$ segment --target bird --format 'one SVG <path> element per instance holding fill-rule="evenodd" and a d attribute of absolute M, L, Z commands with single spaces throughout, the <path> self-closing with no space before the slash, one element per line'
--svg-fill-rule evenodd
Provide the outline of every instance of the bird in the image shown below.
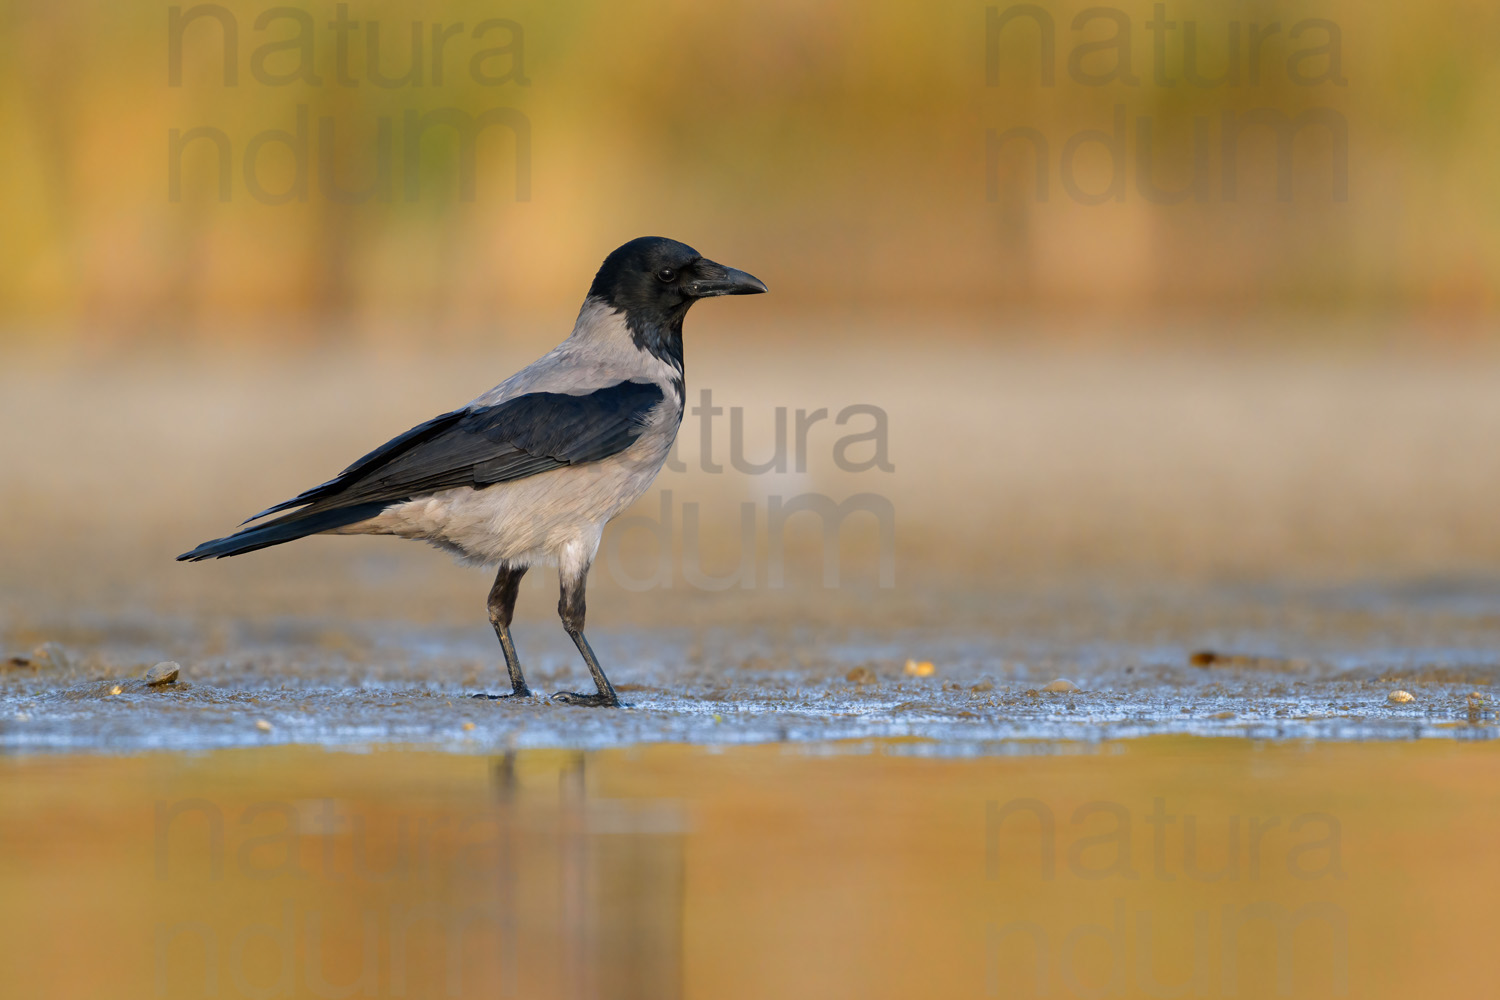
<path fill-rule="evenodd" d="M 511 693 L 474 697 L 523 698 L 531 696 L 510 632 L 521 579 L 532 565 L 556 565 L 559 579 L 559 618 L 593 677 L 595 693 L 562 692 L 552 696 L 558 703 L 619 708 L 620 701 L 584 633 L 586 580 L 606 524 L 645 492 L 668 457 L 682 420 L 685 396 L 683 322 L 689 307 L 702 298 L 767 292 L 765 283 L 743 271 L 708 260 L 687 244 L 662 237 L 640 237 L 608 254 L 592 281 L 570 335 L 551 351 L 467 404 L 419 424 L 353 462 L 336 477 L 252 516 L 234 534 L 205 542 L 176 559 L 193 562 L 239 555 L 316 534 L 388 535 L 425 541 L 469 565 L 498 567 L 486 608 L 511 680 Z"/>

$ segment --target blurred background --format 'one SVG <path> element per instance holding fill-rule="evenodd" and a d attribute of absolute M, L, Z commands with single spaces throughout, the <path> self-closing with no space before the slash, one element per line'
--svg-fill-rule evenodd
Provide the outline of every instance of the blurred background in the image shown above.
<path fill-rule="evenodd" d="M 680 562 L 685 503 L 699 504 L 702 565 L 725 577 L 745 550 L 740 503 L 755 503 L 756 584 L 714 592 L 675 576 L 681 601 L 710 614 L 902 614 L 936 594 L 1052 579 L 1359 579 L 1489 573 L 1500 555 L 1495 519 L 1496 339 L 1500 71 L 1489 57 L 1500 12 L 1466 0 L 1421 7 L 1342 2 L 1003 5 L 592 3 L 131 6 L 10 2 L 0 29 L 0 192 L 7 222 L 0 246 L 0 480 L 8 593 L 17 601 L 110 595 L 169 607 L 330 607 L 348 578 L 326 561 L 410 581 L 443 609 L 479 584 L 433 555 L 386 541 L 323 539 L 210 568 L 172 566 L 169 557 L 333 471 L 383 439 L 479 393 L 565 336 L 598 260 L 634 235 L 667 234 L 766 279 L 772 295 L 698 307 L 688 322 L 689 397 L 710 388 L 723 416 L 684 424 L 680 465 L 632 513 L 671 517 Z M 824 588 L 816 519 L 789 522 L 787 585 L 819 600 L 769 593 L 768 502 L 812 492 L 834 500 L 875 493 L 894 510 L 894 549 L 869 513 L 847 518 L 839 587 Z M 745 471 L 775 454 L 779 407 L 795 438 L 796 410 L 829 412 L 785 470 Z M 651 535 L 615 529 L 620 557 L 652 560 Z M 618 585 L 619 607 L 654 614 L 663 602 Z M 410 594 L 351 601 L 382 614 L 423 600 Z M 744 466 L 728 464 L 734 407 L 741 408 Z M 838 462 L 834 450 L 846 433 L 873 434 Z M 882 584 L 880 558 L 894 554 L 895 587 Z"/>
<path fill-rule="evenodd" d="M 421 10 L 380 2 L 350 4 L 341 30 L 332 4 L 306 6 L 306 23 L 256 4 L 157 6 L 9 4 L 3 38 L 6 230 L 0 292 L 7 343 L 182 344 L 492 341 L 496 333 L 536 319 L 552 325 L 575 304 L 591 263 L 628 236 L 659 230 L 775 270 L 777 317 L 819 316 L 849 324 L 899 314 L 990 336 L 1015 331 L 1018 316 L 1086 317 L 1110 327 L 1180 320 L 1258 323 L 1260 336 L 1419 324 L 1428 337 L 1473 337 L 1495 305 L 1497 260 L 1495 115 L 1500 72 L 1486 56 L 1500 17 L 1489 5 L 1452 0 L 1419 10 L 1392 4 L 1250 2 L 1165 4 L 1160 28 L 1150 3 L 1124 4 L 1074 24 L 1085 5 L 1055 4 L 1005 20 L 982 4 L 771 4 L 729 10 L 690 3 L 474 4 L 448 1 Z M 1063 148 L 1071 137 L 1113 129 L 1117 107 L 1128 122 L 1118 198 L 1086 205 L 1062 183 Z M 1236 195 L 1224 192 L 1224 114 L 1327 112 L 1296 135 L 1288 197 L 1278 198 L 1276 148 L 1268 132 L 1245 133 Z M 520 128 L 494 124 L 479 135 L 472 197 L 460 190 L 452 130 L 432 128 L 409 175 L 404 116 L 456 109 L 475 115 L 500 107 L 514 111 Z M 1048 145 L 1049 196 L 1037 198 L 1029 145 L 1007 146 L 997 172 L 987 164 L 986 130 L 1035 129 Z M 1079 193 L 1110 191 L 1109 152 L 1092 141 L 1073 151 Z M 1173 206 L 1150 201 L 1141 191 L 1192 191 L 1195 119 L 1204 130 L 1201 196 Z M 229 170 L 220 171 L 215 138 L 197 138 L 173 156 L 170 136 L 207 128 L 227 140 Z M 247 187 L 247 147 L 271 131 L 297 134 L 298 157 L 280 140 L 262 144 Z M 1152 133 L 1149 181 L 1138 163 L 1140 122 Z"/>

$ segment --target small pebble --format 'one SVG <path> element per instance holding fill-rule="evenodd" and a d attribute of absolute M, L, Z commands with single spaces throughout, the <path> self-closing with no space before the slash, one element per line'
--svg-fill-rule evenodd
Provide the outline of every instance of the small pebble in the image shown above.
<path fill-rule="evenodd" d="M 462 725 L 462 729 L 465 731 L 473 731 L 476 727 L 475 723 L 471 722 L 464 722 Z"/>
<path fill-rule="evenodd" d="M 264 719 L 257 719 L 254 724 L 256 729 L 264 733 L 268 733 L 272 731 L 272 724 L 268 721 Z"/>
<path fill-rule="evenodd" d="M 1394 690 L 1388 694 L 1388 702 L 1395 704 L 1404 704 L 1409 703 L 1415 700 L 1414 696 L 1410 693 L 1404 690 Z"/>
<path fill-rule="evenodd" d="M 109 692 L 109 696 L 116 696 L 122 694 L 122 687 L 119 685 L 114 685 Z"/>
<path fill-rule="evenodd" d="M 1078 692 L 1081 688 L 1073 682 L 1065 678 L 1058 678 L 1039 689 L 1044 692 L 1057 693 Z"/>
<path fill-rule="evenodd" d="M 1201 668 L 1205 668 L 1212 665 L 1220 658 L 1214 651 L 1202 650 L 1191 654 L 1189 661 L 1190 665 Z"/>
<path fill-rule="evenodd" d="M 144 678 L 146 685 L 151 686 L 169 685 L 175 683 L 179 676 L 180 668 L 178 663 L 170 661 L 164 661 L 158 663 L 149 669 Z"/>
<path fill-rule="evenodd" d="M 871 670 L 863 666 L 852 668 L 845 676 L 846 681 L 859 684 L 868 684 L 876 681 L 876 676 Z"/>
<path fill-rule="evenodd" d="M 994 684 L 988 680 L 983 680 L 971 686 L 969 690 L 973 693 L 986 693 L 994 690 Z"/>
<path fill-rule="evenodd" d="M 935 668 L 933 663 L 929 661 L 918 661 L 914 659 L 908 659 L 905 664 L 904 669 L 904 673 L 909 676 L 922 677 L 932 676 L 935 672 Z"/>

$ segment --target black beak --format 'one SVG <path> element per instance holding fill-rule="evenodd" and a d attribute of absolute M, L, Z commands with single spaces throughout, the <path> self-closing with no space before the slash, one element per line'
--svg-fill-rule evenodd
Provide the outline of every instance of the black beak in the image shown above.
<path fill-rule="evenodd" d="M 685 292 L 694 297 L 706 297 L 765 293 L 768 289 L 764 283 L 746 272 L 724 266 L 708 260 L 700 260 L 693 266 L 694 276 L 684 284 Z"/>

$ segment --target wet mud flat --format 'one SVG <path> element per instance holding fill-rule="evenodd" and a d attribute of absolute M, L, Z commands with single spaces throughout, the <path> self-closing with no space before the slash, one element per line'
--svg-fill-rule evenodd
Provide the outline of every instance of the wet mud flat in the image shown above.
<path fill-rule="evenodd" d="M 1421 602 L 1404 593 L 1399 607 L 1361 592 L 1341 593 L 1299 616 L 1270 615 L 1261 601 L 1200 603 L 1167 616 L 1137 608 L 1111 628 L 1109 615 L 1066 606 L 996 627 L 725 626 L 592 629 L 594 642 L 628 708 L 617 712 L 552 704 L 546 695 L 589 685 L 587 674 L 563 635 L 534 623 L 516 627 L 535 698 L 499 701 L 471 697 L 507 690 L 493 638 L 474 627 L 301 618 L 199 621 L 119 618 L 11 627 L 0 675 L 0 747 L 12 752 L 185 750 L 287 744 L 347 747 L 395 744 L 477 754 L 541 747 L 587 749 L 661 742 L 714 745 L 912 738 L 914 752 L 953 755 L 1003 753 L 1013 741 L 1102 742 L 1136 737 L 1186 734 L 1264 740 L 1489 740 L 1500 734 L 1500 640 L 1487 609 L 1487 591 L 1460 591 Z M 180 667 L 171 683 L 150 684 L 145 676 L 162 660 Z"/>

